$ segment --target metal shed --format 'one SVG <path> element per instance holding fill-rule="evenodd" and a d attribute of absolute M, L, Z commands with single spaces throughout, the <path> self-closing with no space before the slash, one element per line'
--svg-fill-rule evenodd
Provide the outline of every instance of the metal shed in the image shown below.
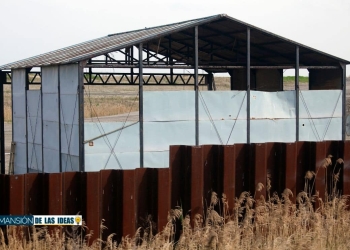
<path fill-rule="evenodd" d="M 106 167 L 111 168 L 121 161 L 130 167 L 167 167 L 169 145 L 180 144 L 192 145 L 211 144 L 256 143 L 270 141 L 290 142 L 304 140 L 345 140 L 346 116 L 346 66 L 350 62 L 311 48 L 235 19 L 224 14 L 166 25 L 110 35 L 12 63 L 0 66 L 0 98 L 3 98 L 3 84 L 12 84 L 13 122 L 13 140 L 16 144 L 15 173 L 22 173 L 34 171 L 53 172 L 72 170 L 88 171 L 101 169 L 104 165 L 94 160 L 108 158 L 107 164 L 112 154 L 115 161 Z M 135 123 L 119 123 L 109 128 L 100 124 L 105 132 L 99 134 L 84 125 L 84 85 L 139 85 L 139 121 Z M 101 155 L 94 155 L 97 149 L 89 150 L 85 141 L 102 140 L 101 136 L 116 136 L 117 131 L 124 131 L 120 151 L 110 145 L 100 145 Z M 230 91 L 199 91 L 199 86 L 207 86 L 207 90 L 215 90 L 212 76 L 216 73 L 230 73 Z M 194 91 L 165 92 L 143 92 L 143 85 L 193 85 Z M 295 69 L 295 90 L 283 91 L 283 69 Z M 0 100 L 1 148 L 1 171 L 4 172 L 4 141 L 3 100 Z M 299 87 L 299 72 L 301 68 L 309 70 L 309 91 L 301 91 Z M 32 90 L 28 87 L 40 78 L 41 90 Z M 91 132 L 91 138 L 87 138 L 85 129 Z M 178 70 L 190 70 L 190 73 L 183 73 Z M 108 80 L 101 78 L 102 73 Z M 100 77 L 101 82 L 95 80 Z"/>

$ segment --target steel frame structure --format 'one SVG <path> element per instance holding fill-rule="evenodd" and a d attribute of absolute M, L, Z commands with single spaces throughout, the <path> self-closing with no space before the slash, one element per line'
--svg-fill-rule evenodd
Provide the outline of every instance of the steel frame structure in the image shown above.
<path fill-rule="evenodd" d="M 253 89 L 251 74 L 252 70 L 267 69 L 295 69 L 296 121 L 296 141 L 299 141 L 299 70 L 303 68 L 310 69 L 341 69 L 341 90 L 346 94 L 346 63 L 341 61 L 337 64 L 327 62 L 324 66 L 318 64 L 310 65 L 300 64 L 300 57 L 307 55 L 306 47 L 295 43 L 291 45 L 295 52 L 287 55 L 268 48 L 266 46 L 287 42 L 285 40 L 259 43 L 251 40 L 251 34 L 254 39 L 257 32 L 262 32 L 258 28 L 248 25 L 243 29 L 230 32 L 225 32 L 217 30 L 210 26 L 220 22 L 216 20 L 203 26 L 201 21 L 187 29 L 175 30 L 177 37 L 169 32 L 161 36 L 150 36 L 148 40 L 142 38 L 137 42 L 101 55 L 96 52 L 89 58 L 81 59 L 75 58 L 79 64 L 79 150 L 80 156 L 79 170 L 84 172 L 84 106 L 83 85 L 103 85 L 107 86 L 134 85 L 139 87 L 139 99 L 140 167 L 144 167 L 143 158 L 143 87 L 148 85 L 167 86 L 193 86 L 195 93 L 195 145 L 199 146 L 199 117 L 198 110 L 199 98 L 198 94 L 199 86 L 207 86 L 208 90 L 213 90 L 213 73 L 239 69 L 245 70 L 247 98 L 247 143 L 250 144 L 250 90 Z M 3 84 L 11 84 L 11 71 L 0 71 L 0 136 L 1 172 L 4 173 L 4 151 Z M 26 68 L 27 85 L 34 84 L 41 84 L 41 72 L 32 68 Z M 343 94 L 343 103 L 342 137 L 345 141 L 346 95 Z M 263 57 L 255 54 L 257 48 L 269 54 L 270 61 Z M 212 39 L 219 35 L 223 41 L 219 42 Z M 178 70 L 192 71 L 188 73 L 179 73 Z M 274 64 L 275 58 L 279 58 L 281 62 Z M 198 74 L 200 69 L 207 73 Z M 222 53 L 222 50 L 226 50 L 228 54 Z M 232 59 L 230 52 L 235 53 Z M 203 59 L 199 58 L 204 55 Z"/>

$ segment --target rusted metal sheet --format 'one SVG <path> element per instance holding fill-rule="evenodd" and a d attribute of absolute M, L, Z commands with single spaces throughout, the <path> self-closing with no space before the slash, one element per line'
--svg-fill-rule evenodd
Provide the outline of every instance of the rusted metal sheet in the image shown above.
<path fill-rule="evenodd" d="M 9 213 L 12 215 L 24 215 L 25 213 L 25 204 L 24 200 L 25 194 L 25 175 L 12 175 L 10 176 L 9 177 L 9 198 L 10 196 L 9 203 Z"/>
<path fill-rule="evenodd" d="M 205 196 L 204 189 L 204 171 L 203 152 L 203 148 L 199 146 L 195 146 L 191 148 L 191 220 L 193 225 L 191 226 L 194 226 L 194 219 L 197 214 L 204 215 L 203 212 L 204 204 L 203 200 Z"/>
<path fill-rule="evenodd" d="M 3 201 L 1 206 L 0 207 L 0 214 L 3 215 L 9 214 L 9 197 L 10 199 L 9 193 L 10 189 L 8 188 L 9 186 L 9 175 L 6 175 L 0 174 L 0 196 L 2 197 L 1 200 Z"/>
<path fill-rule="evenodd" d="M 297 163 L 297 152 L 298 144 L 296 143 L 286 143 L 288 144 L 284 144 L 285 152 L 285 175 L 284 180 L 285 178 L 285 184 L 284 188 L 288 188 L 293 194 L 294 195 L 289 198 L 294 202 L 296 197 L 298 191 L 299 193 L 299 188 L 297 185 L 297 170 L 298 172 Z"/>
<path fill-rule="evenodd" d="M 136 204 L 135 199 L 135 187 L 134 183 L 135 175 L 135 171 L 133 170 L 124 170 L 123 173 L 123 235 L 125 236 L 129 235 L 131 237 L 133 236 L 137 228 L 136 227 L 136 223 L 137 209 L 135 205 Z"/>
<path fill-rule="evenodd" d="M 102 239 L 106 240 L 109 235 L 113 233 L 116 234 L 113 240 L 121 241 L 122 233 L 123 212 L 122 207 L 123 202 L 122 191 L 122 184 L 123 186 L 122 171 L 120 170 L 100 170 L 100 190 L 101 218 L 104 219 L 104 224 L 107 228 L 103 230 Z"/>
<path fill-rule="evenodd" d="M 157 203 L 158 197 L 156 196 L 158 187 L 158 182 L 157 169 L 145 168 L 135 169 L 135 177 L 134 181 L 135 187 L 135 204 L 137 213 L 136 216 L 136 226 L 144 228 L 153 228 L 153 234 L 156 233 L 156 227 L 150 224 L 153 223 L 157 223 L 158 204 Z"/>
<path fill-rule="evenodd" d="M 82 213 L 82 206 L 83 202 L 82 193 L 82 173 L 78 172 L 64 172 L 63 175 L 63 213 L 67 215 L 83 214 Z"/>
<path fill-rule="evenodd" d="M 44 192 L 45 188 L 43 184 L 44 184 L 44 174 L 34 173 L 30 173 L 23 176 L 25 176 L 25 194 L 24 198 L 25 204 L 25 214 L 39 215 L 44 214 L 45 214 L 45 196 Z"/>
<path fill-rule="evenodd" d="M 235 197 L 237 196 L 236 191 L 237 190 L 236 185 L 236 177 L 237 179 L 236 172 L 236 159 L 237 157 L 236 152 L 236 148 L 239 148 L 234 145 L 229 145 L 231 146 L 226 146 L 222 147 L 223 169 L 222 179 L 223 187 L 223 192 L 226 196 L 229 210 L 229 214 L 232 214 L 234 203 Z"/>
<path fill-rule="evenodd" d="M 223 191 L 222 184 L 223 167 L 222 160 L 222 153 L 223 147 L 216 145 L 202 145 L 202 154 L 203 160 L 202 158 L 203 166 L 203 182 L 204 184 L 203 189 L 204 197 L 203 195 L 204 204 L 210 205 L 211 193 L 213 191 L 217 193 L 218 197 L 221 197 Z M 204 209 L 206 210 L 206 206 Z"/>
<path fill-rule="evenodd" d="M 343 145 L 343 162 L 344 160 L 343 168 L 343 172 L 342 177 L 343 185 L 342 189 L 344 194 L 350 195 L 350 141 L 344 141 L 342 147 Z M 348 199 L 348 205 L 350 205 L 350 201 Z"/>
<path fill-rule="evenodd" d="M 101 217 L 100 216 L 100 188 L 99 190 L 100 182 L 100 177 L 99 179 L 100 173 L 98 172 L 87 172 L 86 174 L 85 172 L 86 184 L 85 188 L 86 192 L 86 204 L 85 221 L 91 233 L 92 230 L 93 234 L 91 240 L 91 242 L 96 239 L 99 238 L 100 230 Z"/>
<path fill-rule="evenodd" d="M 235 197 L 239 197 L 240 194 L 244 191 L 249 191 L 250 178 L 248 177 L 250 176 L 252 163 L 250 162 L 253 160 L 250 156 L 250 145 L 246 144 L 236 144 L 234 145 L 235 151 L 235 166 L 236 170 L 235 183 Z M 230 166 L 225 166 L 225 170 L 228 167 Z"/>
<path fill-rule="evenodd" d="M 262 195 L 265 199 L 266 197 L 266 190 L 267 170 L 268 172 L 267 166 L 267 162 L 266 158 L 267 152 L 267 144 L 253 144 L 254 154 L 255 154 L 254 161 L 254 190 L 255 198 L 259 198 Z M 262 184 L 263 186 L 259 185 Z"/>
<path fill-rule="evenodd" d="M 315 179 L 315 191 L 316 195 L 318 194 L 320 198 L 325 202 L 325 198 L 326 184 L 327 183 L 326 178 L 327 167 L 325 164 L 325 160 L 327 156 L 326 143 L 327 142 L 319 142 L 315 144 L 316 149 L 315 160 L 315 174 L 316 172 Z"/>
<path fill-rule="evenodd" d="M 168 212 L 172 209 L 171 204 L 171 193 L 171 187 L 170 172 L 168 168 L 164 168 L 162 169 L 158 169 L 158 209 L 157 222 L 158 220 L 157 226 L 158 232 L 162 231 L 166 225 L 168 221 L 167 218 Z"/>
<path fill-rule="evenodd" d="M 53 173 L 51 174 L 46 174 L 47 181 L 48 185 L 48 205 L 47 209 L 48 209 L 47 214 L 50 215 L 62 215 L 63 213 L 62 198 L 62 185 L 63 177 L 62 173 Z"/>
<path fill-rule="evenodd" d="M 257 199 L 262 195 L 267 198 L 268 177 L 271 181 L 270 195 L 274 192 L 281 194 L 285 188 L 289 188 L 293 193 L 293 202 L 299 192 L 303 190 L 313 195 L 317 189 L 319 197 L 324 200 L 326 194 L 331 192 L 334 184 L 332 180 L 334 174 L 340 172 L 339 183 L 336 187 L 344 194 L 350 194 L 350 142 L 325 141 L 325 142 L 272 143 L 258 144 L 240 144 L 225 146 L 218 145 L 198 146 L 171 146 L 170 151 L 170 169 L 157 169 L 147 168 L 132 170 L 105 170 L 87 173 L 71 172 L 52 174 L 32 174 L 10 176 L 0 175 L 0 194 L 5 202 L 0 208 L 0 214 L 46 214 L 53 215 L 81 213 L 89 229 L 93 231 L 93 235 L 89 243 L 101 236 L 103 241 L 112 233 L 116 233 L 114 240 L 120 241 L 122 236 L 134 236 L 138 227 L 147 228 L 152 224 L 153 232 L 160 231 L 166 226 L 168 211 L 178 206 L 183 209 L 184 216 L 190 214 L 193 220 L 196 214 L 204 215 L 210 203 L 211 191 L 217 192 L 219 197 L 225 192 L 229 208 L 234 208 L 234 199 L 244 191 L 250 191 Z M 332 163 L 327 168 L 323 167 L 324 159 L 331 154 Z M 315 184 L 312 174 L 309 181 L 305 176 L 307 171 L 312 171 L 316 173 Z M 100 225 L 102 218 L 107 228 L 101 234 Z M 255 191 L 259 182 L 265 186 L 261 191 Z M 339 158 L 343 158 L 344 164 L 335 161 Z M 175 238 L 179 237 L 181 232 L 177 231 Z M 221 204 L 219 212 L 223 212 Z M 181 228 L 181 224 L 175 226 Z"/>

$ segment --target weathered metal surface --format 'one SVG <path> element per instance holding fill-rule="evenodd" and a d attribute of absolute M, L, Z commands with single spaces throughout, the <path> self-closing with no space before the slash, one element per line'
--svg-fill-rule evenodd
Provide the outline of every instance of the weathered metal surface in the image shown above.
<path fill-rule="evenodd" d="M 203 151 L 202 147 L 197 146 L 195 147 L 191 147 L 190 155 L 191 159 L 191 214 L 191 218 L 192 226 L 194 226 L 194 220 L 197 214 L 204 216 L 203 206 L 204 204 L 203 200 L 205 199 L 206 195 L 204 192 L 204 176 L 205 174 L 203 158 Z"/>
<path fill-rule="evenodd" d="M 13 175 L 9 176 L 9 188 L 8 192 L 9 202 L 9 213 L 12 215 L 21 215 L 25 214 L 25 175 Z"/>
<path fill-rule="evenodd" d="M 60 124 L 59 111 L 59 66 L 54 66 L 52 67 L 43 67 L 42 70 L 42 121 L 43 139 L 42 143 L 43 151 L 43 171 L 47 173 L 54 173 L 61 172 L 60 161 L 60 137 L 59 128 Z"/>
<path fill-rule="evenodd" d="M 158 169 L 158 184 L 157 182 L 158 188 L 158 203 L 157 226 L 158 232 L 162 231 L 167 224 L 168 222 L 168 213 L 172 207 L 171 206 L 171 195 L 168 195 L 172 193 L 171 188 L 171 181 L 169 168 L 164 168 L 162 169 Z"/>
<path fill-rule="evenodd" d="M 47 183 L 48 195 L 47 199 L 48 207 L 47 206 L 48 212 L 47 210 L 48 215 L 58 215 L 63 214 L 64 209 L 62 204 L 63 202 L 63 192 L 62 194 L 63 188 L 63 175 L 60 173 L 53 173 L 51 174 L 45 174 L 46 178 L 47 178 L 46 183 Z"/>
<path fill-rule="evenodd" d="M 16 153 L 14 157 L 14 173 L 17 174 L 27 173 L 27 135 L 26 106 L 26 69 L 21 69 L 17 70 L 12 70 L 12 106 L 13 128 L 13 140 L 16 144 Z"/>
<path fill-rule="evenodd" d="M 45 197 L 44 174 L 30 173 L 29 173 L 24 176 L 25 178 L 25 214 L 32 214 L 34 215 L 45 214 L 45 201 L 46 203 Z"/>
<path fill-rule="evenodd" d="M 346 194 L 350 194 L 350 141 L 344 141 L 342 147 L 344 164 L 343 165 L 342 182 L 343 186 L 342 184 L 343 193 Z M 348 201 L 348 205 L 350 205 L 350 201 Z"/>
<path fill-rule="evenodd" d="M 136 222 L 137 220 L 137 210 L 136 203 L 135 199 L 137 199 L 135 193 L 138 194 L 135 191 L 135 171 L 133 170 L 124 170 L 123 173 L 123 228 L 123 235 L 126 236 L 126 235 L 133 236 L 137 228 Z"/>
<path fill-rule="evenodd" d="M 237 186 L 238 185 L 237 178 L 242 178 L 241 174 L 243 174 L 238 171 L 237 172 L 236 161 L 237 157 L 238 149 L 237 149 L 239 145 L 228 145 L 230 146 L 225 146 L 221 148 L 223 161 L 222 159 L 221 163 L 222 161 L 222 175 L 223 193 L 226 194 L 229 211 L 228 211 L 231 215 L 233 210 L 235 197 L 237 197 L 236 190 L 239 189 Z M 219 195 L 221 195 L 220 192 Z"/>
<path fill-rule="evenodd" d="M 0 194 L 2 198 L 3 202 L 1 206 L 0 207 L 0 214 L 3 215 L 9 214 L 9 193 L 9 186 L 10 188 L 9 182 L 10 176 L 8 175 L 0 174 Z"/>
<path fill-rule="evenodd" d="M 152 223 L 153 233 L 161 231 L 168 223 L 168 210 L 181 207 L 185 216 L 190 215 L 193 223 L 196 214 L 205 215 L 211 200 L 211 191 L 217 192 L 219 200 L 225 192 L 229 210 L 223 210 L 222 201 L 213 208 L 220 212 L 231 213 L 235 200 L 245 190 L 257 199 L 262 196 L 267 197 L 275 192 L 280 195 L 286 187 L 294 194 L 289 197 L 293 202 L 298 193 L 304 190 L 311 195 L 317 194 L 323 201 L 332 191 L 332 175 L 340 171 L 339 183 L 335 186 L 341 194 L 350 194 L 350 146 L 349 142 L 327 141 L 325 142 L 315 142 L 279 143 L 222 145 L 188 146 L 170 146 L 170 168 L 159 169 L 153 168 L 145 168 L 133 170 L 103 170 L 89 173 L 73 172 L 46 174 L 32 174 L 8 176 L 0 175 L 0 194 L 5 202 L 0 208 L 0 214 L 44 214 L 53 215 L 81 213 L 89 229 L 94 232 L 90 242 L 100 237 L 104 240 L 112 233 L 116 233 L 114 240 L 120 241 L 121 237 L 129 235 L 133 236 L 138 227 L 147 228 Z M 331 155 L 332 164 L 326 168 L 323 167 L 324 159 Z M 315 183 L 312 175 L 309 181 L 305 176 L 308 170 L 316 173 Z M 101 235 L 100 226 L 103 218 L 106 228 Z M 257 188 L 261 182 L 264 186 L 261 190 Z M 335 161 L 342 157 L 345 163 Z M 176 238 L 180 236 L 178 230 Z M 268 193 L 269 183 L 271 187 Z"/>
<path fill-rule="evenodd" d="M 5 127 L 4 120 L 4 84 L 6 84 L 6 73 L 0 70 L 0 85 L 1 83 L 0 90 L 0 174 L 5 174 L 5 136 L 4 129 L 5 131 L 4 125 Z"/>
<path fill-rule="evenodd" d="M 92 241 L 99 238 L 100 226 L 101 222 L 101 206 L 100 202 L 101 202 L 100 198 L 101 196 L 100 191 L 101 193 L 100 186 L 100 174 L 97 172 L 93 172 L 89 173 L 85 173 L 86 182 L 84 187 L 86 191 L 85 190 L 86 199 L 85 210 L 86 208 L 85 215 L 85 221 L 88 226 L 89 230 L 93 232 L 92 238 L 91 239 Z"/>
<path fill-rule="evenodd" d="M 122 171 L 118 170 L 102 170 L 100 173 L 100 199 L 101 217 L 104 221 L 104 225 L 108 228 L 103 230 L 102 239 L 105 241 L 110 234 L 115 233 L 116 235 L 114 239 L 120 240 L 123 235 L 122 228 L 123 230 L 123 200 L 122 191 L 123 175 Z"/>
<path fill-rule="evenodd" d="M 284 188 L 290 189 L 293 194 L 293 196 L 289 198 L 294 202 L 295 202 L 295 198 L 298 191 L 299 192 L 297 185 L 298 176 L 297 175 L 298 168 L 296 167 L 298 166 L 297 161 L 298 161 L 297 154 L 297 148 L 299 143 L 286 143 L 288 144 L 284 144 L 285 156 L 285 174 L 284 178 L 285 182 Z"/>

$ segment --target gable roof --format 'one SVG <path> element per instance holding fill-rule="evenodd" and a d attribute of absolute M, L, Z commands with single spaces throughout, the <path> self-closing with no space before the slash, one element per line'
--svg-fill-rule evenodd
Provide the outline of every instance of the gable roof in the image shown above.
<path fill-rule="evenodd" d="M 199 29 L 199 63 L 203 65 L 245 65 L 246 59 L 246 31 L 248 26 L 251 30 L 251 65 L 293 65 L 295 62 L 295 46 L 299 46 L 300 52 L 300 65 L 329 66 L 339 66 L 339 63 L 350 64 L 349 61 L 336 57 L 298 43 L 272 33 L 230 17 L 223 14 L 202 18 L 149 28 L 114 34 L 81 43 L 29 58 L 0 66 L 0 70 L 9 69 L 35 67 L 71 63 L 75 63 L 112 52 L 121 49 L 142 43 L 148 43 L 148 48 L 154 52 L 158 51 L 161 46 L 165 51 L 170 48 L 168 41 L 171 37 L 172 44 L 170 49 L 172 58 L 182 61 L 189 65 L 193 64 L 193 59 L 186 56 L 183 50 L 184 46 L 193 47 L 193 28 L 198 25 Z M 159 38 L 163 38 L 161 44 Z"/>

